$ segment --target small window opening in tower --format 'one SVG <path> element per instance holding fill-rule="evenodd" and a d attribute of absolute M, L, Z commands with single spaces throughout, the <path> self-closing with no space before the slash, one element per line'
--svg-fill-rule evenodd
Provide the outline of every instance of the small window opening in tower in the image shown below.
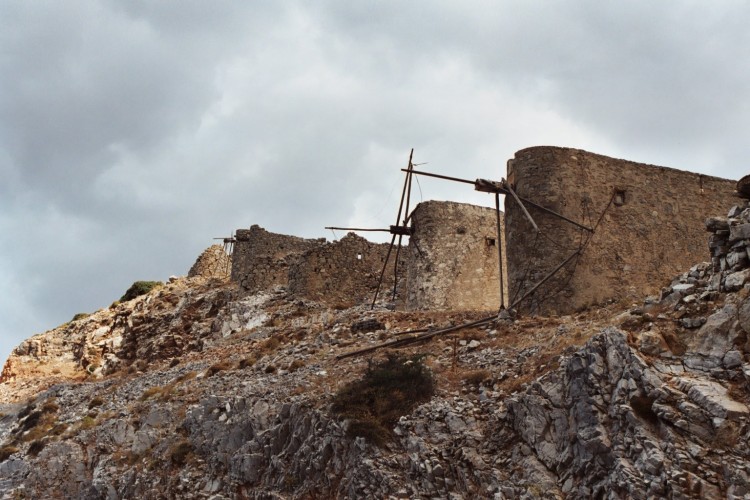
<path fill-rule="evenodd" d="M 496 239 L 491 237 L 485 237 L 486 246 L 491 247 L 496 245 Z"/>
<path fill-rule="evenodd" d="M 362 255 L 363 254 L 359 253 L 357 255 L 357 260 L 362 260 Z"/>
<path fill-rule="evenodd" d="M 616 206 L 621 206 L 625 204 L 626 198 L 626 191 L 621 189 L 616 189 L 614 195 L 614 199 L 613 201 Z"/>

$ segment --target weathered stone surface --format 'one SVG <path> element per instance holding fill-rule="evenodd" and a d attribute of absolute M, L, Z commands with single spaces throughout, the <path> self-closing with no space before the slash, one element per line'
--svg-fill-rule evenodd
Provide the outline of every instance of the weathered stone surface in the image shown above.
<path fill-rule="evenodd" d="M 574 221 L 602 221 L 596 237 L 591 239 L 582 257 L 576 258 L 537 289 L 532 298 L 519 308 L 519 312 L 540 314 L 567 313 L 611 301 L 634 300 L 655 292 L 674 276 L 706 258 L 705 220 L 709 216 L 724 214 L 737 201 L 734 181 L 616 159 L 576 149 L 553 147 L 533 147 L 518 151 L 509 163 L 508 178 L 512 177 L 517 195 L 551 208 Z M 551 214 L 529 209 L 544 238 L 534 238 L 535 231 L 522 210 L 511 197 L 506 197 L 505 215 L 510 290 L 519 290 L 519 296 L 533 287 L 568 257 L 581 241 L 581 229 Z"/>
<path fill-rule="evenodd" d="M 750 223 L 746 223 L 744 224 L 739 224 L 730 226 L 730 233 L 728 238 L 730 242 L 746 239 L 750 239 Z"/>
<path fill-rule="evenodd" d="M 741 366 L 744 360 L 741 352 L 736 350 L 729 350 L 723 359 L 723 363 L 725 368 L 730 369 L 737 368 Z"/>
<path fill-rule="evenodd" d="M 706 380 L 692 380 L 687 378 L 681 380 L 681 389 L 686 392 L 691 401 L 710 413 L 714 417 L 735 419 L 748 414 L 748 409 L 746 405 L 733 400 L 727 396 L 727 389 L 718 383 Z"/>
<path fill-rule="evenodd" d="M 307 239 L 270 232 L 254 224 L 250 229 L 237 229 L 232 260 L 231 280 L 239 285 L 244 292 L 251 293 L 270 289 L 278 285 L 286 285 L 288 281 L 289 268 L 305 252 L 324 244 L 326 239 Z"/>
<path fill-rule="evenodd" d="M 462 203 L 430 201 L 419 204 L 412 214 L 413 233 L 411 237 L 407 254 L 405 290 L 404 300 L 407 310 L 497 310 L 500 304 L 498 254 L 498 246 L 504 247 L 506 241 L 497 241 L 497 221 L 495 209 Z M 508 293 L 507 277 L 504 281 L 506 298 Z M 501 214 L 501 229 L 505 225 Z"/>
<path fill-rule="evenodd" d="M 719 230 L 729 230 L 729 224 L 727 219 L 719 217 L 708 217 L 705 222 L 705 226 L 708 231 L 715 232 Z"/>
<path fill-rule="evenodd" d="M 727 352 L 732 349 L 737 335 L 737 307 L 732 304 L 728 304 L 707 318 L 706 322 L 698 331 L 695 336 L 688 344 L 688 352 L 699 354 L 704 356 L 722 359 Z"/>
<path fill-rule="evenodd" d="M 643 353 L 656 356 L 669 351 L 669 347 L 661 335 L 655 332 L 643 332 L 640 336 L 640 349 Z"/>

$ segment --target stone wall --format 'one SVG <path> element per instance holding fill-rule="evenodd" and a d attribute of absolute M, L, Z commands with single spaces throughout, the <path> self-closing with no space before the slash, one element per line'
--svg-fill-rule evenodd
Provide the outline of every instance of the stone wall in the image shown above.
<path fill-rule="evenodd" d="M 215 244 L 206 249 L 198 258 L 189 271 L 187 276 L 190 278 L 198 277 L 220 279 L 226 279 L 228 274 L 231 269 L 231 256 L 228 256 L 222 245 Z"/>
<path fill-rule="evenodd" d="M 541 231 L 537 234 L 511 196 L 505 196 L 505 217 L 511 300 L 520 296 L 545 277 L 577 249 L 583 249 L 583 253 L 574 258 L 518 308 L 525 313 L 562 314 L 593 305 L 655 293 L 674 275 L 705 259 L 707 238 L 702 229 L 703 221 L 708 214 L 722 213 L 737 201 L 734 181 L 666 168 L 615 159 L 575 149 L 551 147 L 534 147 L 519 151 L 508 164 L 508 180 L 520 196 L 591 227 L 598 225 L 593 235 L 532 206 L 526 206 Z"/>
<path fill-rule="evenodd" d="M 232 266 L 231 279 L 238 284 L 244 292 L 251 293 L 270 288 L 276 285 L 284 285 L 288 283 L 289 268 L 294 263 L 307 251 L 325 245 L 325 239 L 306 239 L 269 232 L 257 225 L 253 225 L 250 229 L 240 229 L 236 231 L 234 251 L 232 258 Z"/>
<path fill-rule="evenodd" d="M 348 307 L 372 301 L 388 251 L 389 244 L 379 244 L 373 243 L 353 233 L 349 233 L 340 240 L 318 246 L 306 252 L 289 268 L 289 281 L 288 290 L 296 296 L 303 297 L 337 306 Z M 393 281 L 393 263 L 396 253 L 395 248 L 391 256 L 379 297 L 388 301 L 392 293 Z"/>
<path fill-rule="evenodd" d="M 411 217 L 413 232 L 408 249 L 405 303 L 407 309 L 476 310 L 498 310 L 500 302 L 498 262 L 498 244 L 505 244 L 497 241 L 497 223 L 495 209 L 453 202 L 429 201 L 418 205 Z"/>

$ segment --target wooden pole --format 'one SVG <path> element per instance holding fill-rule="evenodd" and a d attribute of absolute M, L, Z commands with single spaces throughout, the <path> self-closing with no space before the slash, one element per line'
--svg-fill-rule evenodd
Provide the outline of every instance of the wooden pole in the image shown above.
<path fill-rule="evenodd" d="M 406 181 L 406 203 L 404 215 L 403 226 L 407 226 L 407 221 L 410 216 L 409 214 L 410 198 L 412 179 L 412 174 L 413 164 L 412 162 L 414 149 L 412 148 L 409 156 L 407 177 Z M 398 280 L 398 270 L 401 247 L 402 240 L 402 236 L 400 233 L 398 240 L 398 244 L 394 266 L 394 283 L 393 287 L 392 300 L 395 301 L 396 299 Z M 397 224 L 399 223 L 397 219 Z"/>
<path fill-rule="evenodd" d="M 582 252 L 582 249 L 577 249 L 567 258 L 552 271 L 529 290 L 525 294 L 510 305 L 508 309 L 513 309 L 514 307 L 533 293 L 543 284 L 554 275 L 571 260 Z"/>
<path fill-rule="evenodd" d="M 343 230 L 359 232 L 361 231 L 380 232 L 390 232 L 390 229 L 380 228 L 361 228 L 339 227 L 326 227 L 323 229 L 334 230 Z"/>
<path fill-rule="evenodd" d="M 500 310 L 504 309 L 505 305 L 504 300 L 504 278 L 503 274 L 504 270 L 502 247 L 502 233 L 500 213 L 500 208 L 499 193 L 495 193 L 496 222 L 497 224 L 497 237 L 498 257 L 500 296 Z"/>
<path fill-rule="evenodd" d="M 364 354 L 388 347 L 399 347 L 430 339 L 436 336 L 479 325 L 489 323 L 497 319 L 497 315 L 493 315 L 482 319 L 438 330 L 412 336 L 405 338 L 401 338 L 366 348 L 339 355 L 335 358 L 338 360 L 359 355 Z"/>
<path fill-rule="evenodd" d="M 396 235 L 394 234 L 391 241 L 384 264 L 383 265 L 378 283 L 373 299 L 371 306 L 372 311 L 376 302 L 383 279 L 393 247 L 395 241 Z"/>
<path fill-rule="evenodd" d="M 506 184 L 507 189 L 513 197 L 520 207 L 525 215 L 528 219 L 534 228 L 536 232 L 540 231 L 537 225 L 514 190 L 508 185 Z"/>

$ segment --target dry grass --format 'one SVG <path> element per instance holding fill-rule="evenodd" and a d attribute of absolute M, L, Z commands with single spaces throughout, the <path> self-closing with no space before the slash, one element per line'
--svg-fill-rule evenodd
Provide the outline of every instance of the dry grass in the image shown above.
<path fill-rule="evenodd" d="M 197 374 L 198 373 L 194 371 L 190 371 L 180 375 L 176 380 L 175 378 L 174 384 L 178 384 L 187 381 L 191 380 L 196 378 Z"/>
<path fill-rule="evenodd" d="M 5 445 L 0 448 L 0 464 L 6 460 L 11 456 L 16 453 L 20 451 L 16 446 L 10 445 Z"/>
<path fill-rule="evenodd" d="M 293 372 L 305 366 L 305 362 L 299 359 L 295 359 L 295 360 L 291 362 L 287 368 L 288 372 Z"/>
<path fill-rule="evenodd" d="M 182 440 L 171 447 L 169 453 L 170 461 L 174 464 L 180 466 L 184 465 L 193 452 L 193 447 L 190 442 L 186 440 Z"/>
<path fill-rule="evenodd" d="M 491 379 L 491 371 L 484 369 L 480 369 L 476 370 L 473 370 L 463 373 L 462 376 L 463 381 L 468 385 L 477 386 Z"/>
<path fill-rule="evenodd" d="M 140 398 L 140 401 L 145 401 L 153 397 L 158 394 L 161 394 L 163 388 L 158 386 L 154 386 L 149 388 L 144 391 Z"/>
<path fill-rule="evenodd" d="M 472 340 L 483 340 L 488 336 L 484 330 L 476 328 L 469 329 L 463 330 L 459 333 L 459 339 L 464 340 L 468 342 Z"/>
<path fill-rule="evenodd" d="M 272 352 L 276 350 L 281 346 L 281 342 L 277 336 L 267 338 L 260 346 L 260 351 L 265 354 Z"/>
<path fill-rule="evenodd" d="M 78 429 L 79 431 L 86 430 L 90 429 L 96 426 L 96 418 L 91 416 L 92 415 L 88 415 L 81 419 Z"/>
<path fill-rule="evenodd" d="M 228 360 L 224 360 L 213 365 L 206 370 L 205 377 L 209 377 L 213 376 L 222 371 L 231 370 L 234 366 L 232 362 Z"/>
<path fill-rule="evenodd" d="M 251 355 L 247 357 L 242 359 L 238 364 L 238 369 L 245 369 L 254 366 L 257 361 L 257 357 L 253 355 Z"/>

